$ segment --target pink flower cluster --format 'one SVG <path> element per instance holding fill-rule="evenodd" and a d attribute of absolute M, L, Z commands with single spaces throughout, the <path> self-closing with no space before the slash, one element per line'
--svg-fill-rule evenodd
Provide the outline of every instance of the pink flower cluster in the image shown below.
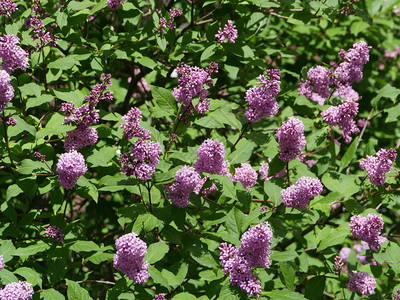
<path fill-rule="evenodd" d="M 75 185 L 80 176 L 84 175 L 87 171 L 87 167 L 83 155 L 75 151 L 71 151 L 66 153 L 61 154 L 57 164 L 57 171 L 59 174 L 58 180 L 61 185 L 62 186 L 67 189 L 72 189 Z"/>
<path fill-rule="evenodd" d="M 372 255 L 361 255 L 362 251 L 370 249 L 370 248 L 366 242 L 362 241 L 361 244 L 354 244 L 353 248 L 356 253 L 356 257 L 362 265 L 368 264 L 371 265 L 377 265 L 377 262 L 373 259 Z M 340 251 L 340 258 L 341 258 L 343 262 L 347 262 L 351 251 L 351 248 L 347 247 L 343 247 Z M 343 265 L 343 270 L 348 273 L 347 265 Z"/>
<path fill-rule="evenodd" d="M 200 191 L 207 177 L 204 181 L 194 167 L 184 166 L 176 172 L 175 181 L 170 185 L 166 185 L 165 188 L 169 195 L 173 204 L 181 208 L 189 205 L 189 197 L 192 192 L 199 194 Z"/>
<path fill-rule="evenodd" d="M 155 295 L 155 300 L 164 300 L 165 298 L 165 293 L 160 293 Z"/>
<path fill-rule="evenodd" d="M 246 163 L 241 163 L 241 167 L 237 168 L 235 168 L 235 172 L 234 176 L 230 175 L 230 172 L 229 174 L 233 182 L 238 182 L 242 183 L 243 187 L 249 191 L 251 186 L 252 188 L 256 183 L 258 176 L 257 172 L 252 168 L 250 164 Z"/>
<path fill-rule="evenodd" d="M 372 295 L 376 287 L 376 282 L 373 276 L 368 274 L 367 272 L 361 272 L 353 271 L 353 274 L 349 275 L 350 280 L 346 286 L 350 291 L 359 293 L 363 295 Z"/>
<path fill-rule="evenodd" d="M 337 125 L 342 132 L 343 137 L 346 143 L 350 143 L 352 139 L 351 134 L 356 134 L 360 132 L 360 131 L 356 123 L 353 119 L 358 113 L 358 103 L 354 101 L 346 102 L 342 101 L 342 104 L 338 106 L 332 106 L 328 109 L 322 112 L 321 113 L 321 118 L 325 121 L 330 125 Z"/>
<path fill-rule="evenodd" d="M 238 32 L 235 25 L 234 26 L 232 20 L 228 20 L 228 24 L 225 24 L 223 31 L 220 27 L 218 30 L 218 32 L 215 36 L 217 39 L 219 43 L 227 43 L 227 42 L 231 43 L 235 43 L 236 37 L 237 39 Z"/>
<path fill-rule="evenodd" d="M 0 0 L 0 15 L 4 15 L 10 17 L 11 17 L 11 14 L 17 10 L 18 10 L 17 6 L 14 2 L 13 4 L 13 0 Z"/>
<path fill-rule="evenodd" d="M 108 7 L 115 10 L 116 9 L 126 0 L 107 0 L 107 3 L 106 3 Z"/>
<path fill-rule="evenodd" d="M 379 186 L 383 185 L 386 180 L 386 173 L 390 171 L 393 167 L 393 163 L 396 159 L 397 153 L 395 149 L 390 149 L 386 150 L 381 148 L 376 154 L 376 156 L 371 156 L 367 155 L 367 158 L 361 159 L 360 164 L 360 168 L 366 170 L 368 174 L 368 177 L 372 184 Z"/>
<path fill-rule="evenodd" d="M 268 77 L 263 75 L 258 76 L 259 81 L 256 83 L 260 86 L 255 86 L 247 90 L 245 98 L 246 102 L 251 106 L 246 110 L 245 117 L 251 122 L 256 122 L 263 118 L 267 116 L 275 115 L 279 109 L 278 103 L 277 103 L 275 98 L 280 91 L 280 70 L 267 70 Z"/>
<path fill-rule="evenodd" d="M 2 70 L 0 70 L 0 112 L 3 112 L 6 107 L 7 107 L 9 102 L 14 96 L 14 90 L 12 86 L 11 85 L 11 79 L 9 75 L 6 71 Z"/>
<path fill-rule="evenodd" d="M 259 296 L 261 292 L 261 282 L 256 279 L 257 275 L 252 273 L 252 268 L 257 267 L 268 268 L 270 265 L 270 247 L 273 235 L 269 222 L 265 222 L 251 228 L 242 235 L 240 247 L 236 247 L 230 244 L 225 243 L 221 243 L 219 249 L 221 252 L 219 257 L 225 274 L 229 274 L 230 278 L 230 284 L 238 286 L 250 296 Z"/>
<path fill-rule="evenodd" d="M 32 299 L 34 292 L 34 291 L 31 284 L 25 281 L 21 281 L 17 282 L 13 282 L 8 284 L 1 290 L 0 291 L 0 300 L 25 300 Z"/>
<path fill-rule="evenodd" d="M 142 119 L 142 114 L 140 110 L 136 107 L 132 107 L 127 114 L 122 117 L 122 118 L 125 123 L 126 124 L 121 124 L 120 127 L 123 128 L 123 136 L 128 139 L 132 139 L 134 137 L 138 137 L 142 139 L 149 139 L 151 135 L 150 131 L 141 127 L 140 123 Z"/>
<path fill-rule="evenodd" d="M 136 233 L 128 233 L 117 239 L 115 243 L 116 245 L 117 251 L 113 259 L 114 263 L 114 267 L 118 269 L 126 275 L 129 279 L 134 281 L 137 283 L 144 283 L 150 276 L 148 272 L 149 263 L 144 261 L 144 257 L 147 252 L 147 247 L 146 243 L 139 238 Z"/>
<path fill-rule="evenodd" d="M 0 37 L 0 57 L 3 61 L 1 65 L 3 70 L 9 73 L 19 68 L 25 71 L 28 65 L 28 53 L 19 46 L 20 41 L 18 37 L 11 34 L 9 35 L 5 35 Z"/>
<path fill-rule="evenodd" d="M 77 126 L 76 129 L 67 132 L 67 136 L 65 139 L 64 147 L 66 151 L 77 150 L 81 148 L 95 144 L 98 139 L 98 135 L 96 129 L 88 127 L 91 125 L 99 121 L 99 111 L 94 108 L 100 100 L 111 101 L 113 100 L 112 91 L 106 91 L 107 87 L 112 85 L 111 78 L 111 74 L 102 74 L 100 78 L 102 82 L 101 84 L 96 84 L 91 91 L 89 96 L 84 97 L 86 103 L 77 109 L 73 102 L 65 102 L 62 104 L 61 111 L 63 111 L 65 116 L 64 123 L 74 122 Z"/>
<path fill-rule="evenodd" d="M 201 144 L 196 153 L 198 158 L 195 163 L 195 169 L 200 173 L 206 172 L 205 173 L 213 174 L 224 175 L 228 173 L 228 161 L 224 160 L 225 158 L 225 151 L 223 143 L 218 141 L 218 139 L 213 140 L 207 139 Z"/>
<path fill-rule="evenodd" d="M 208 91 L 204 86 L 213 87 L 213 82 L 210 75 L 218 71 L 216 63 L 211 63 L 209 68 L 205 70 L 198 67 L 191 67 L 186 65 L 176 68 L 176 71 L 179 76 L 178 82 L 180 87 L 174 89 L 172 93 L 178 103 L 183 103 L 186 113 L 190 113 L 194 108 L 192 104 L 192 99 L 198 95 L 200 96 L 200 100 L 196 107 L 197 111 L 202 114 L 208 111 L 210 106 L 210 101 L 211 100 L 207 99 Z"/>
<path fill-rule="evenodd" d="M 174 21 L 174 17 L 175 18 L 181 15 L 182 15 L 182 11 L 178 9 L 174 8 L 169 10 L 169 19 L 168 23 L 165 17 L 161 17 L 159 26 L 157 30 L 158 33 L 163 33 L 163 29 L 166 28 L 168 28 L 172 30 L 176 28 Z"/>
<path fill-rule="evenodd" d="M 314 178 L 308 177 L 303 176 L 297 180 L 296 184 L 289 187 L 285 189 L 281 190 L 281 199 L 284 205 L 288 207 L 292 207 L 300 209 L 305 209 L 309 203 L 310 199 L 320 194 L 323 190 L 323 186 L 318 178 Z"/>
<path fill-rule="evenodd" d="M 281 127 L 277 130 L 276 135 L 281 149 L 279 153 L 279 158 L 283 161 L 288 162 L 294 159 L 301 154 L 301 152 L 306 143 L 304 132 L 304 126 L 301 120 L 292 117 L 291 116 L 287 122 L 283 122 Z"/>
<path fill-rule="evenodd" d="M 64 236 L 65 236 L 59 228 L 55 226 L 50 226 L 46 229 L 45 234 L 45 236 L 52 238 L 57 242 L 58 242 L 62 243 L 64 240 Z"/>
<path fill-rule="evenodd" d="M 384 226 L 383 218 L 373 213 L 369 213 L 366 218 L 359 215 L 356 215 L 351 217 L 349 226 L 351 231 L 354 237 L 359 238 L 363 241 L 367 243 L 370 248 L 375 251 L 378 251 L 380 245 L 387 239 L 379 235 Z"/>

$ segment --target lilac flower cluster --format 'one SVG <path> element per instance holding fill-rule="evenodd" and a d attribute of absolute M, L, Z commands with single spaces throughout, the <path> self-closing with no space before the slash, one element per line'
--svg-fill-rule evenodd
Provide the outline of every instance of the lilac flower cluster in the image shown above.
<path fill-rule="evenodd" d="M 40 153 L 36 151 L 35 153 L 34 151 L 34 156 L 40 160 L 40 161 L 44 163 L 45 161 L 45 155 L 43 155 Z"/>
<path fill-rule="evenodd" d="M 260 281 L 256 279 L 257 275 L 252 274 L 252 268 L 257 267 L 268 268 L 270 265 L 270 247 L 273 234 L 268 221 L 251 228 L 242 235 L 240 247 L 236 247 L 230 244 L 225 243 L 221 243 L 219 249 L 221 252 L 219 257 L 225 274 L 229 274 L 230 278 L 230 284 L 238 286 L 250 296 L 259 296 L 261 292 L 261 285 Z"/>
<path fill-rule="evenodd" d="M 350 280 L 346 286 L 350 291 L 359 293 L 363 295 L 372 295 L 376 287 L 376 282 L 373 276 L 368 274 L 367 272 L 361 272 L 353 271 L 353 274 L 349 275 Z"/>
<path fill-rule="evenodd" d="M 175 18 L 181 15 L 182 15 L 182 11 L 178 9 L 174 8 L 169 10 L 169 19 L 168 23 L 165 17 L 161 17 L 160 19 L 160 23 L 158 27 L 157 32 L 161 34 L 162 33 L 164 28 L 168 28 L 172 30 L 176 28 L 174 21 L 174 17 Z"/>
<path fill-rule="evenodd" d="M 91 91 L 89 96 L 84 97 L 86 103 L 77 109 L 73 102 L 65 102 L 62 104 L 61 111 L 63 111 L 65 116 L 64 123 L 74 122 L 78 127 L 72 131 L 68 131 L 65 140 L 64 147 L 66 151 L 77 150 L 86 146 L 94 145 L 98 139 L 98 135 L 96 129 L 88 127 L 91 125 L 99 121 L 99 111 L 94 108 L 100 100 L 111 101 L 113 100 L 112 91 L 106 91 L 107 87 L 112 85 L 110 74 L 102 74 L 100 78 L 102 82 L 101 84 L 96 84 Z"/>
<path fill-rule="evenodd" d="M 137 283 L 144 283 L 151 276 L 148 272 L 149 263 L 143 261 L 144 257 L 147 252 L 147 247 L 146 243 L 139 238 L 136 233 L 130 233 L 124 235 L 116 240 L 115 244 L 116 244 L 117 251 L 113 259 L 114 263 L 114 267 L 118 269 L 126 275 L 129 279 L 134 281 Z"/>
<path fill-rule="evenodd" d="M 393 300 L 400 300 L 400 289 L 397 289 L 396 292 L 396 294 L 392 293 L 392 296 Z"/>
<path fill-rule="evenodd" d="M 165 298 L 165 293 L 160 293 L 155 295 L 155 300 L 164 300 Z"/>
<path fill-rule="evenodd" d="M 256 184 L 257 178 L 258 176 L 256 171 L 252 168 L 250 164 L 246 163 L 241 163 L 241 167 L 239 168 L 235 168 L 235 175 L 233 176 L 229 174 L 232 180 L 233 181 L 242 183 L 243 187 L 248 190 Z"/>
<path fill-rule="evenodd" d="M 365 42 L 362 41 L 358 43 L 354 43 L 352 48 L 350 48 L 347 52 L 342 49 L 339 53 L 339 55 L 342 59 L 341 64 L 332 63 L 333 69 L 328 69 L 321 66 L 317 66 L 310 69 L 307 73 L 307 79 L 300 82 L 298 92 L 300 95 L 304 95 L 311 100 L 316 102 L 322 106 L 327 98 L 329 97 L 332 91 L 331 87 L 337 88 L 333 94 L 334 97 L 340 97 L 350 101 L 358 101 L 359 97 L 358 93 L 351 86 L 353 82 L 359 82 L 363 76 L 362 70 L 364 65 L 369 61 L 369 52 L 372 47 L 368 46 Z"/>
<path fill-rule="evenodd" d="M 11 85 L 11 79 L 9 75 L 6 71 L 2 70 L 0 70 L 0 112 L 3 112 L 4 110 L 7 106 L 9 102 L 14 96 L 14 90 L 12 86 Z"/>
<path fill-rule="evenodd" d="M 376 154 L 376 156 L 371 156 L 367 155 L 367 158 L 361 159 L 360 164 L 360 168 L 366 170 L 368 174 L 368 177 L 372 184 L 379 186 L 383 185 L 386 180 L 386 173 L 390 171 L 393 167 L 393 163 L 396 159 L 397 153 L 395 149 L 390 149 L 386 150 L 381 148 Z"/>
<path fill-rule="evenodd" d="M 228 20 L 228 24 L 225 24 L 223 31 L 220 27 L 218 30 L 218 32 L 215 36 L 217 39 L 219 43 L 227 43 L 227 42 L 231 43 L 235 43 L 236 37 L 237 39 L 238 32 L 235 25 L 232 24 L 234 23 L 230 20 Z"/>
<path fill-rule="evenodd" d="M 362 265 L 368 264 L 371 265 L 377 265 L 377 263 L 373 257 L 372 255 L 361 255 L 362 251 L 370 249 L 370 248 L 366 242 L 362 241 L 361 244 L 354 244 L 353 248 L 356 253 L 356 257 Z M 351 251 L 352 250 L 348 247 L 343 247 L 340 251 L 340 258 L 341 258 L 343 262 L 347 262 Z M 344 265 L 343 268 L 344 271 L 348 272 L 347 265 Z"/>
<path fill-rule="evenodd" d="M 251 122 L 256 122 L 263 118 L 267 116 L 275 115 L 279 109 L 278 103 L 277 103 L 275 98 L 280 91 L 280 70 L 276 69 L 266 70 L 269 77 L 262 75 L 258 76 L 259 82 L 256 83 L 260 86 L 255 86 L 247 90 L 245 98 L 246 102 L 251 106 L 246 110 L 245 117 Z"/>
<path fill-rule="evenodd" d="M 3 117 L 5 118 L 1 121 L 3 121 L 8 125 L 12 126 L 16 126 L 17 125 L 17 121 L 13 116 L 12 118 L 11 113 L 10 113 L 6 116 Z"/>
<path fill-rule="evenodd" d="M 326 110 L 321 113 L 321 118 L 325 121 L 330 125 L 337 125 L 342 132 L 343 137 L 346 143 L 350 143 L 352 139 L 351 134 L 356 134 L 360 132 L 359 127 L 358 129 L 356 122 L 352 119 L 358 114 L 358 102 L 352 101 L 346 102 L 342 101 L 342 104 L 338 106 L 332 106 Z"/>
<path fill-rule="evenodd" d="M 279 158 L 283 161 L 288 162 L 296 158 L 301 152 L 306 143 L 304 132 L 304 127 L 303 122 L 291 116 L 287 122 L 283 122 L 281 127 L 277 130 L 276 135 L 281 149 L 279 154 Z"/>
<path fill-rule="evenodd" d="M 169 195 L 173 204 L 181 208 L 189 205 L 189 197 L 192 192 L 198 194 L 200 191 L 205 181 L 201 179 L 201 177 L 194 167 L 184 166 L 176 172 L 175 178 L 175 182 L 170 185 L 166 185 L 165 188 Z"/>
<path fill-rule="evenodd" d="M 17 6 L 14 2 L 13 4 L 13 0 L 0 0 L 0 15 L 4 15 L 9 17 L 10 18 L 11 18 L 11 14 L 17 10 L 18 10 Z"/>
<path fill-rule="evenodd" d="M 205 173 L 213 174 L 224 175 L 228 173 L 228 163 L 225 159 L 225 151 L 223 143 L 219 143 L 218 139 L 213 140 L 211 139 L 207 139 L 201 144 L 196 153 L 198 158 L 195 163 L 195 169 L 200 173 L 206 172 Z"/>
<path fill-rule="evenodd" d="M 142 139 L 149 139 L 151 135 L 150 131 L 139 126 L 142 119 L 142 114 L 141 112 L 138 108 L 134 107 L 130 109 L 130 110 L 127 114 L 122 117 L 122 118 L 125 123 L 126 124 L 121 124 L 120 127 L 123 128 L 123 136 L 128 139 L 130 139 L 134 137 L 138 137 Z"/>
<path fill-rule="evenodd" d="M 126 0 L 107 0 L 107 3 L 106 3 L 108 7 L 115 10 L 116 9 Z"/>
<path fill-rule="evenodd" d="M 296 184 L 289 187 L 285 189 L 281 190 L 281 199 L 284 205 L 288 207 L 292 207 L 300 209 L 306 208 L 311 198 L 315 197 L 321 193 L 323 189 L 323 186 L 318 178 L 314 178 L 308 177 L 303 176 L 297 180 Z"/>
<path fill-rule="evenodd" d="M 19 45 L 20 41 L 18 37 L 14 35 L 10 34 L 11 35 L 5 35 L 0 37 L 0 57 L 2 60 L 2 69 L 7 72 L 11 72 L 19 68 L 25 71 L 28 65 L 28 53 L 22 49 Z"/>
<path fill-rule="evenodd" d="M 119 161 L 122 165 L 121 170 L 126 176 L 135 176 L 139 179 L 144 180 L 148 180 L 152 177 L 159 162 L 159 157 L 162 151 L 161 146 L 158 142 L 148 141 L 150 140 L 139 140 L 135 141 L 133 147 L 130 147 L 130 153 L 125 153 L 120 156 Z"/>
<path fill-rule="evenodd" d="M 383 218 L 375 214 L 369 213 L 366 218 L 359 215 L 356 215 L 351 217 L 349 226 L 351 231 L 354 237 L 359 238 L 363 241 L 367 243 L 369 247 L 375 251 L 379 249 L 381 243 L 383 243 L 386 239 L 379 235 L 384 226 Z"/>
<path fill-rule="evenodd" d="M 8 284 L 1 290 L 0 291 L 0 300 L 25 300 L 32 299 L 34 292 L 34 291 L 31 284 L 25 281 L 21 281 L 17 282 L 13 282 Z"/>
<path fill-rule="evenodd" d="M 196 107 L 197 111 L 202 114 L 208 111 L 210 106 L 210 101 L 211 100 L 207 99 L 208 91 L 204 86 L 213 87 L 213 82 L 210 75 L 217 72 L 217 64 L 213 62 L 207 70 L 207 71 L 198 67 L 193 67 L 186 65 L 176 68 L 176 71 L 179 76 L 178 82 L 180 87 L 174 89 L 172 93 L 178 103 L 183 103 L 186 112 L 189 112 L 194 109 L 192 103 L 192 99 L 198 95 L 200 96 L 200 100 Z"/>
<path fill-rule="evenodd" d="M 45 236 L 52 238 L 57 242 L 58 242 L 62 243 L 64 240 L 64 236 L 65 236 L 59 228 L 55 226 L 50 226 L 46 229 L 45 234 Z"/>
<path fill-rule="evenodd" d="M 57 171 L 59 174 L 58 180 L 61 185 L 62 186 L 67 189 L 72 189 L 75 185 L 80 176 L 84 175 L 87 171 L 87 167 L 83 155 L 75 151 L 71 151 L 66 153 L 61 154 L 57 164 Z"/>
<path fill-rule="evenodd" d="M 5 261 L 2 254 L 1 256 L 0 254 L 0 271 L 4 269 L 5 265 Z"/>

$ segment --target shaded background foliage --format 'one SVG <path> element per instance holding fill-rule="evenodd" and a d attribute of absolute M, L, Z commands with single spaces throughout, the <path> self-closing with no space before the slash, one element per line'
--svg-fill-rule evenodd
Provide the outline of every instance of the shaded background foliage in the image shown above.
<path fill-rule="evenodd" d="M 348 277 L 334 274 L 334 258 L 344 245 L 351 248 L 356 241 L 349 233 L 348 223 L 352 215 L 377 211 L 385 221 L 384 236 L 390 240 L 378 252 L 368 251 L 379 265 L 361 265 L 352 250 L 347 264 L 350 269 L 367 271 L 377 279 L 377 289 L 370 299 L 387 299 L 398 287 L 400 268 L 399 229 L 398 160 L 382 188 L 363 181 L 366 172 L 360 170 L 358 160 L 383 148 L 398 148 L 400 106 L 398 102 L 399 64 L 397 57 L 385 59 L 385 52 L 399 46 L 399 17 L 394 7 L 399 1 L 359 1 L 352 4 L 347 1 L 201 1 L 126 1 L 116 10 L 109 9 L 104 1 L 43 1 L 39 2 L 47 14 L 44 23 L 58 39 L 58 45 L 36 52 L 31 30 L 23 24 L 31 15 L 32 2 L 20 0 L 11 20 L 3 15 L 0 33 L 18 35 L 23 48 L 31 51 L 27 72 L 17 70 L 11 74 L 15 95 L 6 110 L 18 121 L 18 125 L 0 130 L 2 155 L 0 183 L 1 187 L 0 251 L 6 262 L 6 268 L 0 272 L 2 285 L 24 278 L 35 287 L 34 299 L 138 299 L 152 299 L 155 293 L 165 292 L 168 299 L 246 299 L 247 295 L 231 284 L 220 268 L 218 245 L 224 241 L 238 245 L 241 236 L 248 228 L 267 220 L 272 225 L 274 236 L 271 268 L 257 270 L 263 287 L 262 299 L 287 299 L 362 298 L 344 288 Z M 210 176 L 219 190 L 207 199 L 191 194 L 191 205 L 183 209 L 172 206 L 163 185 L 173 182 L 176 171 L 186 164 L 193 165 L 199 145 L 207 138 L 217 139 L 225 145 L 231 172 L 243 162 L 249 162 L 255 168 L 271 157 L 270 176 L 284 168 L 277 157 L 279 147 L 274 134 L 276 129 L 293 114 L 304 122 L 307 144 L 303 152 L 318 162 L 311 168 L 295 159 L 288 164 L 292 183 L 302 176 L 319 177 L 325 187 L 324 193 L 312 200 L 307 210 L 290 209 L 281 204 L 280 190 L 288 186 L 285 177 L 263 182 L 260 177 L 250 192 L 221 174 Z M 363 81 L 352 85 L 361 96 L 358 119 L 371 117 L 359 143 L 346 144 L 340 138 L 336 144 L 331 137 L 339 138 L 337 128 L 330 129 L 320 116 L 321 106 L 297 94 L 298 83 L 311 67 L 338 61 L 338 52 L 363 39 L 372 47 L 369 62 L 365 65 Z M 64 190 L 57 181 L 56 164 L 60 155 L 65 152 L 63 137 L 75 126 L 62 124 L 64 117 L 59 111 L 63 101 L 73 101 L 78 107 L 103 73 L 111 73 L 115 102 L 99 103 L 101 121 L 95 125 L 99 135 L 98 144 L 78 150 L 85 157 L 89 171 L 79 179 L 73 190 Z M 146 183 L 121 173 L 118 155 L 128 144 L 122 139 L 121 118 L 133 106 L 140 108 L 145 118 L 141 125 L 152 132 L 152 139 L 163 145 L 162 159 L 152 180 Z M 216 85 L 209 90 L 210 112 L 188 117 L 188 125 L 177 122 L 180 109 L 171 93 L 178 84 L 174 71 L 181 63 L 206 68 L 212 60 L 219 63 L 219 73 L 212 75 Z M 245 117 L 245 90 L 255 85 L 257 76 L 272 68 L 280 68 L 282 75 L 281 91 L 277 98 L 280 109 L 277 115 L 265 118 L 249 126 Z M 127 232 L 135 232 L 147 243 L 150 278 L 144 285 L 135 284 L 113 267 L 114 240 Z M 231 19 L 239 32 L 235 44 L 217 44 L 215 33 Z M 175 18 L 176 29 L 157 33 L 160 16 L 167 17 L 169 8 L 180 8 L 184 15 Z M 57 225 L 65 234 L 65 242 L 59 245 L 43 235 L 48 225 Z M 49 169 L 32 155 L 36 151 L 45 154 Z M 171 132 L 178 134 L 177 142 L 168 145 Z M 340 207 L 331 211 L 331 202 L 340 202 Z M 268 211 L 260 212 L 260 205 L 267 205 Z"/>

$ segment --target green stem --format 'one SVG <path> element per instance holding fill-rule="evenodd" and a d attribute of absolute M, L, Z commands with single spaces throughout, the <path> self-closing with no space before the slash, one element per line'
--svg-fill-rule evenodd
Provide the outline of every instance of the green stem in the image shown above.
<path fill-rule="evenodd" d="M 232 145 L 231 150 L 232 151 L 233 151 L 238 143 L 239 142 L 246 132 L 249 126 L 250 126 L 250 122 L 248 122 L 243 128 L 238 138 L 234 144 Z"/>

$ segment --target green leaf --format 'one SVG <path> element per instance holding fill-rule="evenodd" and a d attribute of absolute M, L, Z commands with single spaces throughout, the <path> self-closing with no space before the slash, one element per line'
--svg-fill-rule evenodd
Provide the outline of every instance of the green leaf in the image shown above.
<path fill-rule="evenodd" d="M 317 276 L 307 280 L 306 284 L 305 295 L 308 299 L 318 299 L 321 297 L 323 297 L 323 293 L 325 289 L 325 278 L 321 276 Z"/>
<path fill-rule="evenodd" d="M 14 251 L 13 256 L 28 256 L 35 255 L 38 253 L 43 252 L 49 249 L 50 247 L 51 246 L 47 244 L 42 241 L 38 241 L 37 244 L 32 245 L 22 248 L 18 248 Z"/>
<path fill-rule="evenodd" d="M 340 173 L 332 172 L 332 171 L 324 174 L 321 180 L 324 186 L 333 192 L 338 192 L 345 197 L 349 197 L 358 192 L 360 188 L 358 184 L 356 183 L 357 177 L 353 175 L 345 175 Z"/>
<path fill-rule="evenodd" d="M 27 100 L 26 109 L 37 107 L 45 103 L 47 103 L 53 100 L 55 98 L 52 96 L 47 94 L 43 94 L 38 97 L 30 98 Z"/>
<path fill-rule="evenodd" d="M 394 87 L 389 84 L 386 84 L 384 87 L 379 90 L 377 94 L 371 101 L 371 105 L 376 108 L 379 100 L 382 98 L 387 98 L 391 99 L 393 103 L 397 103 L 396 102 L 397 97 L 400 95 L 400 89 L 398 89 Z"/>
<path fill-rule="evenodd" d="M 288 261 L 293 260 L 298 257 L 298 255 L 296 251 L 292 250 L 290 250 L 282 252 L 274 250 L 271 256 L 271 260 L 277 261 L 279 262 L 284 261 Z"/>
<path fill-rule="evenodd" d="M 150 231 L 159 226 L 158 225 L 159 220 L 153 215 L 149 213 L 145 214 L 139 215 L 135 222 L 133 226 L 132 231 L 138 234 L 140 233 L 142 229 L 143 229 L 145 233 Z"/>
<path fill-rule="evenodd" d="M 98 245 L 91 241 L 77 241 L 70 245 L 69 248 L 70 250 L 78 252 L 86 252 L 99 251 L 100 249 Z"/>
<path fill-rule="evenodd" d="M 270 299 L 277 300 L 304 300 L 308 299 L 306 298 L 302 295 L 299 293 L 285 289 L 281 290 L 274 290 L 270 292 L 265 293 L 266 296 L 270 297 Z"/>
<path fill-rule="evenodd" d="M 79 284 L 73 281 L 66 279 L 67 287 L 68 285 L 67 292 L 68 300 L 92 300 L 87 290 L 83 289 Z"/>
<path fill-rule="evenodd" d="M 197 246 L 195 246 L 189 249 L 191 258 L 201 265 L 205 266 L 206 267 L 213 268 L 219 266 L 219 264 L 212 255 L 211 252 L 205 249 L 201 248 Z"/>
<path fill-rule="evenodd" d="M 45 164 L 39 161 L 34 161 L 30 159 L 24 159 L 21 164 L 19 168 L 17 170 L 18 173 L 27 175 L 31 175 L 34 173 L 49 173 L 49 171 L 45 165 Z"/>
<path fill-rule="evenodd" d="M 396 275 L 399 275 L 400 273 L 400 247 L 398 244 L 391 242 L 390 242 L 388 247 L 385 252 L 387 261 L 390 268 L 394 271 Z"/>
<path fill-rule="evenodd" d="M 73 58 L 66 56 L 68 57 L 63 57 L 49 63 L 47 66 L 50 70 L 51 69 L 70 70 L 76 64 L 80 65 L 80 63 L 74 59 Z"/>
<path fill-rule="evenodd" d="M 385 108 L 384 110 L 388 115 L 386 119 L 385 123 L 394 122 L 398 120 L 400 115 L 400 103 L 396 105 L 389 108 Z"/>
<path fill-rule="evenodd" d="M 22 129 L 20 130 L 26 131 L 32 135 L 33 136 L 37 135 L 36 134 L 36 128 L 33 126 L 29 124 L 23 119 L 16 115 L 14 115 L 15 120 L 16 118 L 17 124 L 17 128 Z"/>
<path fill-rule="evenodd" d="M 53 135 L 62 136 L 66 135 L 66 132 L 71 130 L 75 128 L 75 126 L 68 125 L 64 125 L 64 116 L 60 113 L 56 113 L 52 114 L 45 127 L 36 133 L 36 138 L 38 139 L 42 138 L 46 136 L 51 136 Z"/>
<path fill-rule="evenodd" d="M 151 85 L 153 86 L 150 86 L 152 95 L 155 102 L 158 108 L 163 112 L 164 116 L 176 115 L 177 113 L 177 106 L 175 97 L 172 94 L 170 90 L 161 87 L 155 86 Z"/>
<path fill-rule="evenodd" d="M 274 157 L 269 164 L 268 175 L 268 176 L 272 176 L 275 175 L 281 171 L 286 167 L 286 162 L 283 161 L 279 159 L 278 155 Z"/>
<path fill-rule="evenodd" d="M 166 41 L 165 37 L 157 35 L 156 39 L 157 43 L 163 53 L 166 49 L 167 43 L 167 39 Z"/>
<path fill-rule="evenodd" d="M 280 204 L 281 195 L 280 191 L 281 193 L 282 188 L 272 180 L 269 180 L 264 182 L 264 190 L 267 195 L 268 195 L 269 199 L 273 201 L 276 206 L 279 202 Z"/>
<path fill-rule="evenodd" d="M 10 199 L 15 197 L 19 195 L 19 194 L 24 192 L 23 191 L 17 184 L 12 184 L 7 188 L 6 195 L 6 201 L 10 200 Z"/>
<path fill-rule="evenodd" d="M 318 252 L 322 251 L 327 248 L 337 245 L 342 244 L 349 234 L 350 233 L 350 229 L 348 225 L 349 224 L 343 224 L 337 228 L 333 228 L 329 226 L 325 226 L 325 228 L 319 232 L 319 233 L 317 237 L 317 243 L 318 245 L 317 250 Z"/>
<path fill-rule="evenodd" d="M 294 291 L 295 271 L 295 270 L 290 262 L 285 261 L 280 261 L 282 262 L 279 262 L 279 270 L 278 274 L 281 281 L 288 289 L 289 290 Z"/>
<path fill-rule="evenodd" d="M 161 272 L 157 270 L 154 266 L 150 265 L 148 271 L 151 277 L 154 281 L 154 282 L 159 284 L 165 287 L 170 291 L 170 287 L 167 280 L 164 277 L 161 273 Z"/>
<path fill-rule="evenodd" d="M 198 299 L 197 297 L 187 292 L 182 292 L 177 294 L 172 298 L 170 299 L 172 300 L 194 300 Z"/>
<path fill-rule="evenodd" d="M 200 60 L 201 62 L 207 59 L 212 56 L 215 52 L 215 50 L 217 46 L 216 44 L 213 44 L 211 45 L 204 50 L 201 55 Z"/>
<path fill-rule="evenodd" d="M 18 282 L 19 280 L 13 273 L 6 269 L 4 269 L 0 271 L 0 281 L 2 285 L 5 285 L 12 282 Z"/>
<path fill-rule="evenodd" d="M 24 97 L 28 96 L 29 95 L 33 95 L 37 97 L 38 99 L 41 95 L 41 90 L 42 90 L 41 86 L 35 83 L 28 83 L 18 88 L 20 89 L 23 96 Z"/>
<path fill-rule="evenodd" d="M 87 157 L 87 162 L 93 165 L 91 166 L 93 167 L 108 167 L 109 164 L 116 154 L 116 148 L 115 148 L 111 146 L 104 146 L 99 149 L 94 149 L 92 154 L 91 155 Z"/>
<path fill-rule="evenodd" d="M 15 273 L 25 278 L 27 282 L 31 283 L 34 286 L 38 285 L 41 289 L 42 287 L 42 280 L 41 275 L 34 270 L 26 267 L 20 267 L 22 268 L 18 268 L 14 273 Z"/>
<path fill-rule="evenodd" d="M 114 254 L 110 253 L 98 252 L 85 259 L 85 262 L 88 261 L 98 265 L 104 262 L 106 262 L 108 263 L 112 261 L 114 256 Z"/>
<path fill-rule="evenodd" d="M 244 162 L 250 159 L 251 156 L 256 145 L 256 144 L 246 139 L 241 139 L 236 146 L 236 150 L 231 153 L 228 157 L 228 161 L 229 161 L 231 165 L 233 165 Z"/>
<path fill-rule="evenodd" d="M 48 289 L 41 291 L 41 294 L 43 298 L 43 300 L 65 300 L 65 297 L 59 292 L 52 288 L 50 289 Z"/>
<path fill-rule="evenodd" d="M 144 260 L 149 262 L 149 264 L 153 264 L 161 260 L 169 250 L 169 247 L 167 243 L 163 242 L 159 242 L 152 244 L 148 247 L 147 252 L 144 258 Z"/>
<path fill-rule="evenodd" d="M 0 252 L 2 256 L 3 254 L 3 258 L 7 263 L 10 259 L 11 260 L 16 248 L 14 246 L 11 240 L 2 240 L 1 243 L 0 248 Z"/>
<path fill-rule="evenodd" d="M 343 156 L 341 160 L 341 164 L 339 169 L 339 173 L 340 172 L 349 165 L 354 158 L 356 150 L 357 150 L 357 145 L 358 137 L 356 137 L 353 141 L 350 146 L 347 150 Z"/>
<path fill-rule="evenodd" d="M 239 239 L 243 232 L 244 228 L 243 229 L 245 222 L 245 216 L 243 212 L 238 209 L 238 208 L 235 207 L 227 214 L 225 223 L 228 233 L 232 234 L 238 239 Z"/>

